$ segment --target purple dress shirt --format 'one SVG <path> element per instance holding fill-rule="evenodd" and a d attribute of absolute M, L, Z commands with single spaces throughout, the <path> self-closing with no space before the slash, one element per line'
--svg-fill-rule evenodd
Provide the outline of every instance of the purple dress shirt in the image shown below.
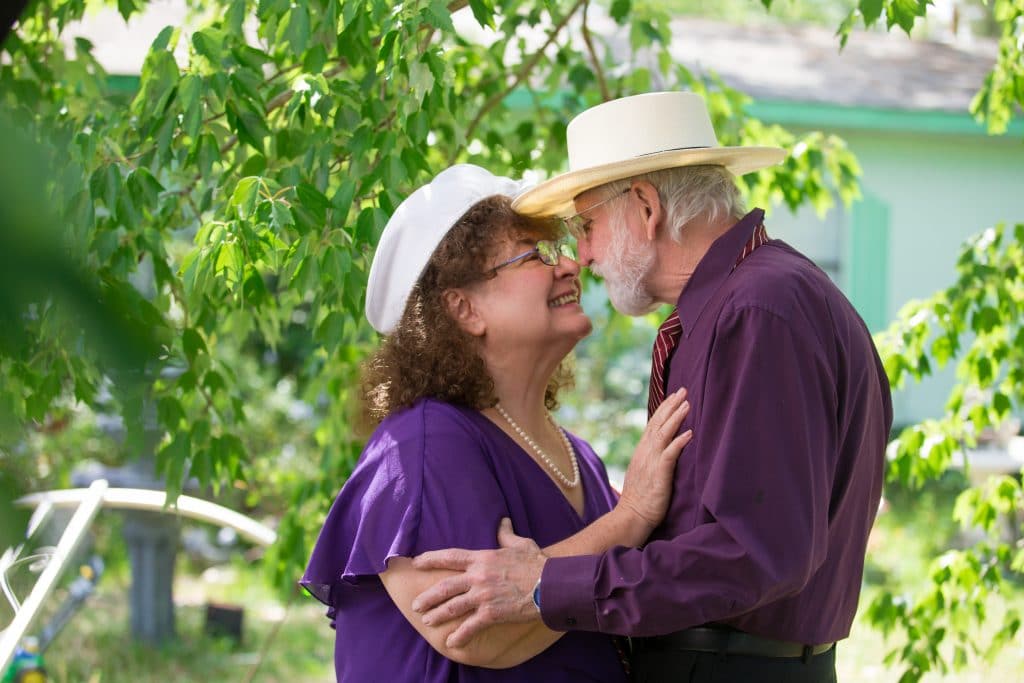
<path fill-rule="evenodd" d="M 755 209 L 719 238 L 700 262 L 677 302 L 683 333 L 666 375 L 668 392 L 686 386 L 692 410 L 681 428 L 695 431 L 677 466 L 673 497 L 667 517 L 642 549 L 615 548 L 601 555 L 551 559 L 546 563 L 541 584 L 542 617 L 550 627 L 639 636 L 664 634 L 699 625 L 722 624 L 765 637 L 815 645 L 847 637 L 857 607 L 867 539 L 880 500 L 885 448 L 892 422 L 890 387 L 868 330 L 848 300 L 816 265 L 780 240 L 770 240 L 736 266 L 737 256 L 764 215 Z"/>
<path fill-rule="evenodd" d="M 392 556 L 410 557 L 432 550 L 454 547 L 473 549 L 496 548 L 496 531 L 502 517 L 510 517 L 517 534 L 535 539 L 542 547 L 565 539 L 610 510 L 616 501 L 602 463 L 586 443 L 570 435 L 578 460 L 586 502 L 582 518 L 540 466 L 498 427 L 477 411 L 427 399 L 386 419 L 373 434 L 351 476 L 342 489 L 325 521 L 301 584 L 329 607 L 328 616 L 336 630 L 335 667 L 340 682 L 546 682 L 592 681 L 623 683 L 626 678 L 611 637 L 594 633 L 568 633 L 542 653 L 517 667 L 499 670 L 460 665 L 439 654 L 412 627 L 389 597 L 378 577 Z"/>

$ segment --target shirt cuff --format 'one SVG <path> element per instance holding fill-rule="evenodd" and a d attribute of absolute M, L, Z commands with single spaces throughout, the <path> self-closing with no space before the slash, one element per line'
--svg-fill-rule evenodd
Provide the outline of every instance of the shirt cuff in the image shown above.
<path fill-rule="evenodd" d="M 540 599 L 541 617 L 546 626 L 557 631 L 579 630 L 584 631 L 597 631 L 599 627 L 597 617 L 594 596 L 594 580 L 601 556 L 573 556 L 546 560 L 542 574 L 540 588 L 541 592 Z"/>

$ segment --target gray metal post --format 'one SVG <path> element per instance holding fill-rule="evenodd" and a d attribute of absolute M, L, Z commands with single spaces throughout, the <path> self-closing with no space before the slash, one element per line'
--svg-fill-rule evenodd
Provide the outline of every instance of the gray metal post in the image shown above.
<path fill-rule="evenodd" d="M 123 533 L 130 557 L 132 572 L 130 596 L 131 614 L 131 631 L 135 640 L 153 644 L 159 644 L 175 638 L 175 618 L 172 594 L 175 559 L 178 547 L 179 529 L 178 521 L 171 516 L 147 512 L 133 512 L 124 514 Z"/>
<path fill-rule="evenodd" d="M 123 533 L 131 565 L 130 611 L 131 632 L 135 640 L 156 645 L 176 638 L 173 598 L 174 567 L 179 544 L 180 530 L 178 520 L 171 515 L 133 510 L 123 512 Z M 143 398 L 144 443 L 139 458 L 122 467 L 82 466 L 72 473 L 72 484 L 81 486 L 99 478 L 107 479 L 111 487 L 164 490 L 167 484 L 155 475 L 154 452 L 161 435 L 157 423 L 155 403 L 149 395 Z M 163 376 L 173 376 L 174 371 L 164 370 Z M 194 488 L 191 482 L 185 482 L 185 490 Z"/>

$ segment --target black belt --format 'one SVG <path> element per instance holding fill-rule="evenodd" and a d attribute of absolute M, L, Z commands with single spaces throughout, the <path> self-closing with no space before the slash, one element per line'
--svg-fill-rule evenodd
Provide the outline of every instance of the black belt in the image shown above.
<path fill-rule="evenodd" d="M 632 639 L 634 651 L 639 653 L 645 650 L 662 651 L 675 651 L 686 650 L 724 654 L 781 658 L 806 658 L 827 652 L 834 647 L 834 643 L 807 645 L 798 642 L 774 640 L 727 628 L 696 627 L 665 635 Z"/>

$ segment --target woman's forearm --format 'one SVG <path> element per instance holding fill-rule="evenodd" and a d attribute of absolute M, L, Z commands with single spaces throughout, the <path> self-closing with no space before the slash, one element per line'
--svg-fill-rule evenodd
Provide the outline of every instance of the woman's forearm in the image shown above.
<path fill-rule="evenodd" d="M 414 569 L 409 558 L 396 557 L 389 561 L 388 569 L 380 577 L 390 597 L 409 622 L 430 645 L 442 655 L 459 663 L 488 668 L 506 668 L 517 665 L 544 651 L 564 634 L 549 629 L 540 621 L 539 614 L 537 620 L 526 623 L 499 624 L 491 626 L 477 634 L 467 645 L 455 648 L 449 647 L 446 642 L 449 635 L 472 615 L 454 619 L 438 626 L 429 626 L 424 623 L 421 615 L 411 609 L 412 601 L 418 594 L 444 577 L 455 573 L 446 571 L 426 571 Z"/>
<path fill-rule="evenodd" d="M 460 663 L 487 668 L 499 669 L 508 668 L 521 664 L 544 651 L 565 634 L 553 631 L 544 626 L 538 617 L 538 621 L 527 624 L 504 624 L 492 626 L 476 636 L 468 646 L 459 648 L 435 648 L 443 655 Z M 444 630 L 450 632 L 462 622 L 460 620 Z"/>
<path fill-rule="evenodd" d="M 637 547 L 646 541 L 653 528 L 648 522 L 617 505 L 615 508 L 572 536 L 545 548 L 543 553 L 551 557 L 562 557 L 582 555 L 597 555 L 617 546 Z"/>

